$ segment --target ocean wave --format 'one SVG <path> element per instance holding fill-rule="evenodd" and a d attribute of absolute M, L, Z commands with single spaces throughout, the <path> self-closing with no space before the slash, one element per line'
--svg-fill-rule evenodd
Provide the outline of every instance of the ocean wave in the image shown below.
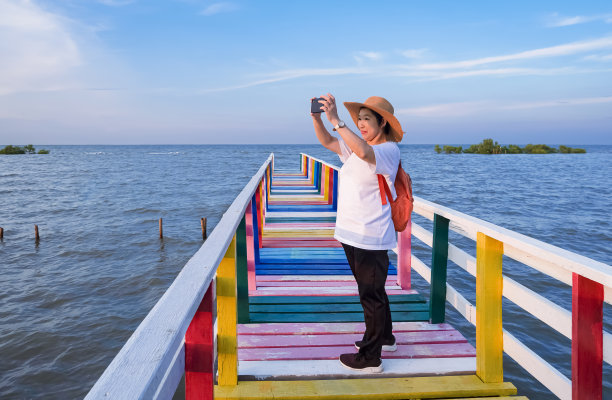
<path fill-rule="evenodd" d="M 153 155 L 178 155 L 182 153 L 178 152 L 150 152 L 146 154 Z"/>

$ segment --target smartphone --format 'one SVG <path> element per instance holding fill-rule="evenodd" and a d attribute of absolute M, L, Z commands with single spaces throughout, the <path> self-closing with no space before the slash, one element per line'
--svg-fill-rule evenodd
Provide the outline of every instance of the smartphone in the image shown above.
<path fill-rule="evenodd" d="M 316 98 L 312 100 L 311 105 L 311 113 L 320 113 L 324 111 L 320 108 L 322 108 L 323 104 L 319 103 L 319 100 L 325 100 L 322 98 Z"/>

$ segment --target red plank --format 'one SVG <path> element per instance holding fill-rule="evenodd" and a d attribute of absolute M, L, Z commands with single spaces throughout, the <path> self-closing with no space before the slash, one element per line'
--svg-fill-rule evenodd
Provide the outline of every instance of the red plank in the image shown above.
<path fill-rule="evenodd" d="M 185 335 L 185 398 L 188 400 L 210 400 L 214 399 L 213 364 L 214 351 L 213 346 L 213 324 L 212 305 L 213 307 L 212 284 L 208 289 Z"/>
<path fill-rule="evenodd" d="M 315 360 L 338 359 L 341 354 L 348 353 L 357 353 L 354 344 L 343 346 L 312 347 L 265 348 L 263 349 L 254 348 L 240 349 L 238 355 L 240 361 L 283 360 Z M 382 358 L 400 358 L 404 359 L 409 358 L 438 358 L 461 357 L 475 357 L 476 353 L 474 347 L 465 341 L 464 343 L 438 344 L 398 345 L 396 352 L 384 352 Z"/>
<path fill-rule="evenodd" d="M 249 291 L 249 296 L 358 296 L 358 289 L 342 288 L 335 289 L 325 288 L 315 288 L 311 289 L 305 288 L 301 290 L 285 289 L 278 288 L 280 289 L 267 289 L 263 290 Z M 387 295 L 391 296 L 396 295 L 417 294 L 415 290 L 387 289 Z"/>
<path fill-rule="evenodd" d="M 602 400 L 603 335 L 602 331 L 603 309 L 603 285 L 574 273 L 573 277 L 572 298 L 572 400 Z"/>

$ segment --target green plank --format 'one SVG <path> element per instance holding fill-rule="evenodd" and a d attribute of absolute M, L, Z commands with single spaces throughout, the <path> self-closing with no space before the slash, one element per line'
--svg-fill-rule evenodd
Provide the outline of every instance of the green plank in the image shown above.
<path fill-rule="evenodd" d="M 448 240 L 449 220 L 437 214 L 434 214 L 433 242 L 432 251 L 432 265 L 430 291 L 430 323 L 443 323 L 445 319 L 446 291 L 447 268 L 448 252 Z"/>
<path fill-rule="evenodd" d="M 313 313 L 299 314 L 267 313 L 250 313 L 251 323 L 262 323 L 283 322 L 287 323 L 302 322 L 363 322 L 363 313 Z M 395 322 L 427 321 L 429 317 L 429 312 L 425 311 L 423 312 L 392 312 L 392 320 Z"/>
<path fill-rule="evenodd" d="M 359 304 L 359 296 L 252 296 L 250 299 L 250 304 L 307 304 L 320 303 L 324 304 L 337 303 L 335 304 L 352 303 Z M 419 294 L 409 294 L 407 295 L 389 295 L 388 298 L 390 303 L 424 303 L 427 301 Z"/>
<path fill-rule="evenodd" d="M 363 310 L 361 304 L 354 303 L 352 304 L 278 304 L 256 305 L 250 305 L 249 309 L 251 313 L 326 313 L 349 312 L 362 312 Z M 426 303 L 391 303 L 390 308 L 392 312 L 397 311 L 403 311 L 407 312 L 418 311 L 428 311 L 429 307 Z"/>

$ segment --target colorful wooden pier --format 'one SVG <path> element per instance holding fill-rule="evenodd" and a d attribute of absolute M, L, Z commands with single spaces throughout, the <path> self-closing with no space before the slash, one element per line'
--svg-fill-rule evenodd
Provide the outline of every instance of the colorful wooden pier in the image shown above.
<path fill-rule="evenodd" d="M 602 399 L 602 362 L 612 363 L 612 335 L 602 330 L 603 301 L 612 303 L 612 267 L 415 197 L 415 212 L 434 222 L 432 232 L 414 223 L 398 236 L 397 262 L 390 265 L 387 284 L 398 347 L 397 352 L 383 352 L 384 373 L 369 375 L 343 368 L 337 358 L 343 353 L 356 351 L 353 344 L 364 332 L 363 316 L 355 283 L 341 247 L 333 238 L 339 175 L 336 167 L 302 153 L 298 171 L 275 171 L 272 154 L 235 200 L 201 249 L 195 254 L 86 396 L 91 399 L 171 398 L 184 375 L 187 399 L 435 399 L 502 398 L 525 399 L 503 376 L 503 355 L 504 351 L 561 399 Z M 502 328 L 502 295 L 572 340 L 572 378 L 566 377 Z M 573 286 L 572 311 L 568 311 L 502 274 L 503 254 Z M 449 260 L 476 276 L 476 306 L 471 304 L 446 282 L 446 267 Z M 467 320 L 476 325 L 476 349 L 444 319 L 447 304 L 456 308 Z M 449 228 L 475 241 L 476 258 L 448 242 Z M 431 268 L 410 253 L 413 237 L 432 247 Z M 431 283 L 426 297 L 411 288 L 412 269 Z"/>

